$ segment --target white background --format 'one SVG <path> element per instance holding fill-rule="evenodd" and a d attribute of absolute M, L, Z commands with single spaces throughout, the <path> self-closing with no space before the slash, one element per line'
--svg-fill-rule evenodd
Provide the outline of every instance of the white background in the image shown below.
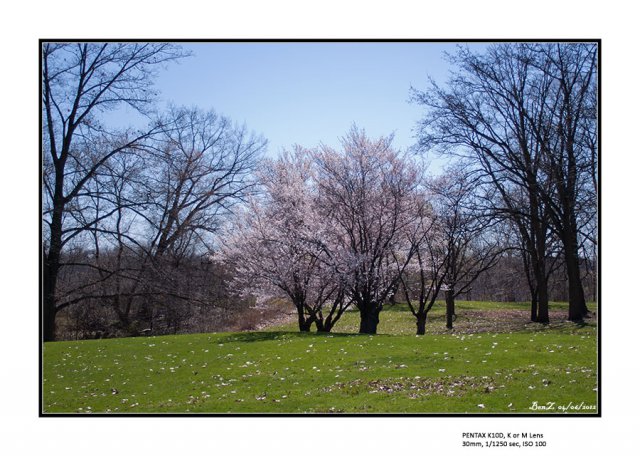
<path fill-rule="evenodd" d="M 331 453 L 386 454 L 475 454 L 482 452 L 557 454 L 592 454 L 618 450 L 625 455 L 638 445 L 637 417 L 640 410 L 637 397 L 638 270 L 637 231 L 639 96 L 637 13 L 613 2 L 540 0 L 527 3 L 508 1 L 385 1 L 227 1 L 223 2 L 110 0 L 100 1 L 4 2 L 0 22 L 1 43 L 0 66 L 0 171 L 0 238 L 3 247 L 0 259 L 2 292 L 0 298 L 0 453 L 14 455 L 45 451 L 47 455 L 192 454 L 245 453 L 324 455 Z M 39 99 L 38 38 L 400 38 L 602 38 L 602 290 L 602 418 L 118 418 L 38 418 L 38 251 L 39 247 L 38 172 L 38 103 Z M 547 449 L 493 450 L 461 447 L 461 432 L 542 432 L 548 443 Z"/>

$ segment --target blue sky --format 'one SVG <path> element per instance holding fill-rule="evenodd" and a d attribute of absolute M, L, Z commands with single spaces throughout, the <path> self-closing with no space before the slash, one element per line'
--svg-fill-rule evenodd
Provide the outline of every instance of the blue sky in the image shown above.
<path fill-rule="evenodd" d="M 171 66 L 159 75 L 156 86 L 161 92 L 161 102 L 216 110 L 268 138 L 270 155 L 295 143 L 310 147 L 324 143 L 335 147 L 354 122 L 371 136 L 395 134 L 394 146 L 403 149 L 414 145 L 413 130 L 424 109 L 409 102 L 410 87 L 427 88 L 429 75 L 441 83 L 447 79 L 448 65 L 443 58 L 443 51 L 455 49 L 455 44 L 443 43 L 360 42 L 340 43 L 295 42 L 291 43 L 257 42 L 214 42 L 184 44 L 194 55 Z"/>

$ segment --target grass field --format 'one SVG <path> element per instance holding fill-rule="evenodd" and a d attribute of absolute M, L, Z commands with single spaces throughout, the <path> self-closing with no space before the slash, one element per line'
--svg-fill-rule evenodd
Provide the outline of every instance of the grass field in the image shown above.
<path fill-rule="evenodd" d="M 332 334 L 299 334 L 291 323 L 256 332 L 206 334 L 46 343 L 43 352 L 43 413 L 52 413 L 425 413 L 429 414 L 448 413 L 597 413 L 597 330 L 595 320 L 581 326 L 563 321 L 565 304 L 552 305 L 552 325 L 526 324 L 526 305 L 467 302 L 457 305 L 458 318 L 453 333 L 446 332 L 441 308 L 435 309 L 425 336 L 414 336 L 415 324 L 406 309 L 400 306 L 381 314 L 380 335 L 370 336 L 353 334 L 358 321 L 356 312 L 347 312 Z"/>

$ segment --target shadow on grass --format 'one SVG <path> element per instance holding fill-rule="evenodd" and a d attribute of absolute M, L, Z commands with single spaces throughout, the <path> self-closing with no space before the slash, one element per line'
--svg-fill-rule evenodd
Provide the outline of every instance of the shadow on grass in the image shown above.
<path fill-rule="evenodd" d="M 575 322 L 567 321 L 566 324 L 572 326 L 577 329 L 586 328 L 584 327 L 591 328 L 597 328 L 597 320 L 595 319 L 586 319 L 584 320 Z"/>
<path fill-rule="evenodd" d="M 365 337 L 368 335 L 353 333 L 338 333 L 306 332 L 284 331 L 249 331 L 247 332 L 231 334 L 217 340 L 221 343 L 240 342 L 253 342 L 275 340 L 299 339 L 317 336 L 330 338 L 335 337 Z"/>

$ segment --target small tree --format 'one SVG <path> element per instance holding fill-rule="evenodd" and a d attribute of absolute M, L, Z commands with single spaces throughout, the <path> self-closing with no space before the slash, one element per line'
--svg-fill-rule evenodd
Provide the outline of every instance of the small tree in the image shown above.
<path fill-rule="evenodd" d="M 446 305 L 446 326 L 451 330 L 455 316 L 455 297 L 470 291 L 473 284 L 481 274 L 494 266 L 505 247 L 499 232 L 495 230 L 496 220 L 491 214 L 484 213 L 476 192 L 479 183 L 476 175 L 467 173 L 462 166 L 448 168 L 441 177 L 431 180 L 428 185 L 433 196 L 433 204 L 439 220 L 446 251 L 446 263 L 443 288 Z"/>
<path fill-rule="evenodd" d="M 448 255 L 446 238 L 442 223 L 435 214 L 429 201 L 429 196 L 425 192 L 416 202 L 414 215 L 415 219 L 414 223 L 408 226 L 405 232 L 407 243 L 404 251 L 394 254 L 395 262 L 399 271 L 401 270 L 406 256 L 411 258 L 404 271 L 400 276 L 400 285 L 410 310 L 416 319 L 417 335 L 424 335 L 426 331 L 426 325 L 428 314 L 432 308 L 445 281 L 448 263 Z"/>

